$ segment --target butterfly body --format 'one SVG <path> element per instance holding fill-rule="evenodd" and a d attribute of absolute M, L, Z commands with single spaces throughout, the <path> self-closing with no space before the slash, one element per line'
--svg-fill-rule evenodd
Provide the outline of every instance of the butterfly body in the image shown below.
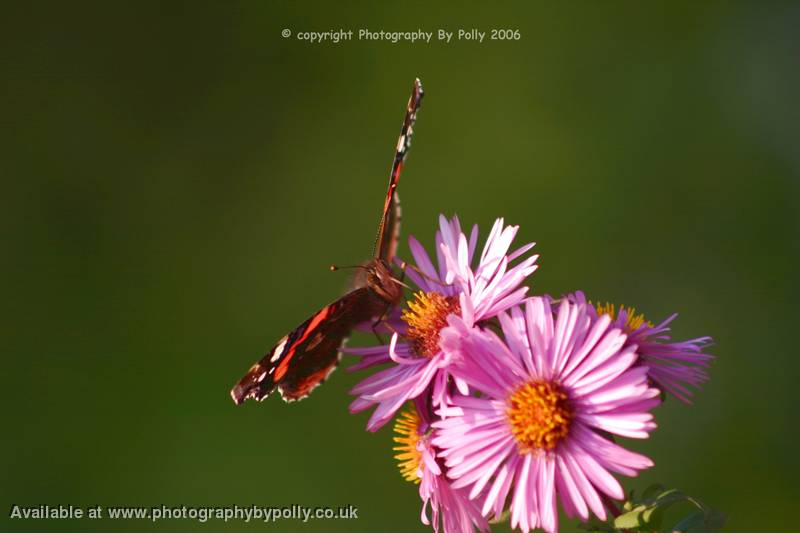
<path fill-rule="evenodd" d="M 373 259 L 358 267 L 362 272 L 353 290 L 321 309 L 283 338 L 260 360 L 255 363 L 231 391 L 231 397 L 237 405 L 249 398 L 261 401 L 276 389 L 287 402 L 304 398 L 334 370 L 340 359 L 340 349 L 352 330 L 358 325 L 370 321 L 374 323 L 384 318 L 391 307 L 399 303 L 403 294 L 402 284 L 394 275 L 391 265 L 396 250 L 399 233 L 400 209 L 396 189 L 400 174 L 410 143 L 412 129 L 423 94 L 420 82 L 416 79 L 406 113 L 390 175 L 389 187 L 386 196 Z"/>

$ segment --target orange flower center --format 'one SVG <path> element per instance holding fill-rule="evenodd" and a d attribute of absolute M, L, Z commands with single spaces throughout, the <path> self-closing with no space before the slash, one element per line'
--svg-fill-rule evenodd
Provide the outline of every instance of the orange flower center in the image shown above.
<path fill-rule="evenodd" d="M 420 483 L 420 472 L 423 467 L 422 456 L 422 452 L 416 447 L 420 439 L 419 430 L 421 422 L 420 418 L 414 410 L 407 410 L 400 414 L 394 426 L 394 431 L 398 435 L 392 438 L 398 445 L 393 447 L 393 450 L 399 453 L 395 457 L 398 461 L 398 467 L 403 478 L 409 482 Z"/>
<path fill-rule="evenodd" d="M 416 352 L 420 355 L 431 358 L 439 352 L 439 336 L 442 329 L 447 326 L 447 315 L 460 312 L 460 305 L 457 297 L 447 297 L 435 292 L 424 292 L 420 291 L 414 295 L 414 299 L 409 301 L 406 308 L 402 313 L 402 320 L 408 325 L 407 334 Z"/>
<path fill-rule="evenodd" d="M 650 322 L 645 320 L 644 314 L 640 313 L 637 314 L 635 308 L 631 307 L 627 307 L 620 305 L 619 308 L 619 313 L 626 312 L 626 320 L 624 326 L 626 333 L 631 333 L 637 330 L 645 323 L 652 328 L 653 324 Z M 616 319 L 618 315 L 614 304 L 610 303 L 603 304 L 597 303 L 596 308 L 598 315 L 608 314 L 612 320 Z"/>
<path fill-rule="evenodd" d="M 522 453 L 527 453 L 533 450 L 542 450 L 549 451 L 556 447 L 568 434 L 573 415 L 568 396 L 557 383 L 538 381 L 525 383 L 516 389 L 510 396 L 508 402 L 507 416 L 514 436 Z"/>

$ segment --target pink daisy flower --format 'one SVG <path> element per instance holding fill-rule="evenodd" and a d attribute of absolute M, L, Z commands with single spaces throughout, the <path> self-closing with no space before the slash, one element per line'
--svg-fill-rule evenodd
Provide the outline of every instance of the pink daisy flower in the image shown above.
<path fill-rule="evenodd" d="M 587 519 L 590 510 L 601 519 L 607 518 L 602 495 L 623 500 L 624 491 L 611 472 L 632 476 L 654 464 L 649 458 L 627 450 L 603 435 L 608 434 L 644 439 L 656 426 L 649 411 L 660 403 L 658 390 L 649 386 L 646 367 L 636 365 L 635 346 L 625 346 L 626 335 L 612 326 L 608 315 L 594 320 L 586 305 L 563 301 L 554 317 L 548 298 L 531 298 L 522 306 L 499 316 L 505 341 L 492 332 L 473 328 L 456 317 L 450 317 L 450 325 L 442 334 L 442 343 L 460 354 L 453 370 L 482 396 L 452 396 L 449 404 L 438 409 L 443 420 L 432 423 L 437 432 L 431 443 L 439 449 L 455 489 L 469 489 L 469 496 L 481 502 L 483 516 L 501 517 L 508 495 L 511 527 L 526 531 L 539 527 L 549 532 L 557 531 L 557 498 L 567 515 Z"/>
<path fill-rule="evenodd" d="M 709 379 L 708 369 L 714 356 L 703 352 L 712 342 L 712 337 L 705 336 L 680 342 L 672 342 L 669 334 L 671 322 L 676 318 L 677 314 L 672 315 L 658 325 L 646 321 L 644 315 L 636 313 L 634 308 L 621 306 L 617 309 L 613 304 L 608 303 L 604 305 L 591 306 L 596 316 L 608 315 L 612 320 L 612 325 L 625 331 L 628 336 L 626 343 L 638 345 L 637 351 L 641 358 L 641 362 L 649 368 L 649 376 L 660 389 L 685 403 L 691 403 L 692 392 L 691 388 L 698 389 Z M 568 297 L 578 302 L 586 302 L 585 296 L 579 291 Z"/>
<path fill-rule="evenodd" d="M 414 399 L 431 387 L 433 405 L 438 405 L 447 393 L 451 382 L 445 369 L 450 365 L 452 356 L 439 348 L 439 333 L 447 324 L 447 316 L 457 313 L 469 325 L 491 318 L 521 302 L 529 289 L 519 285 L 536 270 L 537 255 L 528 256 L 510 268 L 510 263 L 521 257 L 533 247 L 533 243 L 527 244 L 509 253 L 509 249 L 518 230 L 518 226 L 505 226 L 502 218 L 496 221 L 479 257 L 475 257 L 478 234 L 477 225 L 473 226 L 469 239 L 462 231 L 457 216 L 450 220 L 440 215 L 440 228 L 436 235 L 437 269 L 421 244 L 413 236 L 408 239 L 417 270 L 406 269 L 406 274 L 420 289 L 402 312 L 402 319 L 388 346 L 346 350 L 363 358 L 350 371 L 387 363 L 391 365 L 357 384 L 350 392 L 359 397 L 349 406 L 352 413 L 376 406 L 366 428 L 372 432 L 383 426 L 407 400 Z M 456 381 L 462 392 L 466 391 L 465 384 Z"/>
<path fill-rule="evenodd" d="M 406 480 L 420 485 L 419 493 L 423 503 L 420 520 L 427 525 L 431 525 L 436 533 L 441 527 L 445 533 L 473 533 L 475 527 L 484 532 L 488 527 L 487 521 L 482 515 L 476 503 L 469 499 L 465 491 L 453 488 L 450 482 L 442 472 L 442 468 L 437 461 L 436 452 L 430 442 L 431 436 L 430 426 L 423 421 L 415 410 L 402 412 L 395 425 L 396 436 L 394 438 L 396 445 L 393 449 L 399 453 L 394 457 L 398 460 L 401 474 Z M 428 516 L 429 504 L 432 517 Z"/>

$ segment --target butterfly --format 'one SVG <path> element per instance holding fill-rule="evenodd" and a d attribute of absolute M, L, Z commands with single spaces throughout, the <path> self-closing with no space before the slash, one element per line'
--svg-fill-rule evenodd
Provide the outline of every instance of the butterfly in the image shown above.
<path fill-rule="evenodd" d="M 403 294 L 403 283 L 394 276 L 391 265 L 395 255 L 399 236 L 400 204 L 396 189 L 410 144 L 417 113 L 424 95 L 420 80 L 416 79 L 407 105 L 405 117 L 397 144 L 372 260 L 358 267 L 363 273 L 353 290 L 318 311 L 277 343 L 262 359 L 255 363 L 231 390 L 231 396 L 237 405 L 250 398 L 261 401 L 277 389 L 285 401 L 295 401 L 305 397 L 328 377 L 338 364 L 341 356 L 340 349 L 352 330 L 359 324 L 371 321 L 376 324 L 384 318 L 391 307 L 399 303 Z"/>

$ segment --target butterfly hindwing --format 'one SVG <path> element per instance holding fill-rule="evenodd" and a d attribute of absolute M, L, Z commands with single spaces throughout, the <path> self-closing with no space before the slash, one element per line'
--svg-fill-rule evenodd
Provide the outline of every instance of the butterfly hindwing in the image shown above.
<path fill-rule="evenodd" d="M 358 324 L 383 313 L 387 304 L 367 287 L 354 290 L 320 310 L 290 333 L 281 339 L 271 351 L 255 364 L 230 392 L 234 402 L 238 404 L 249 398 L 261 401 L 277 388 L 286 401 L 301 399 L 326 378 L 338 363 L 340 355 L 339 350 L 352 329 Z"/>

